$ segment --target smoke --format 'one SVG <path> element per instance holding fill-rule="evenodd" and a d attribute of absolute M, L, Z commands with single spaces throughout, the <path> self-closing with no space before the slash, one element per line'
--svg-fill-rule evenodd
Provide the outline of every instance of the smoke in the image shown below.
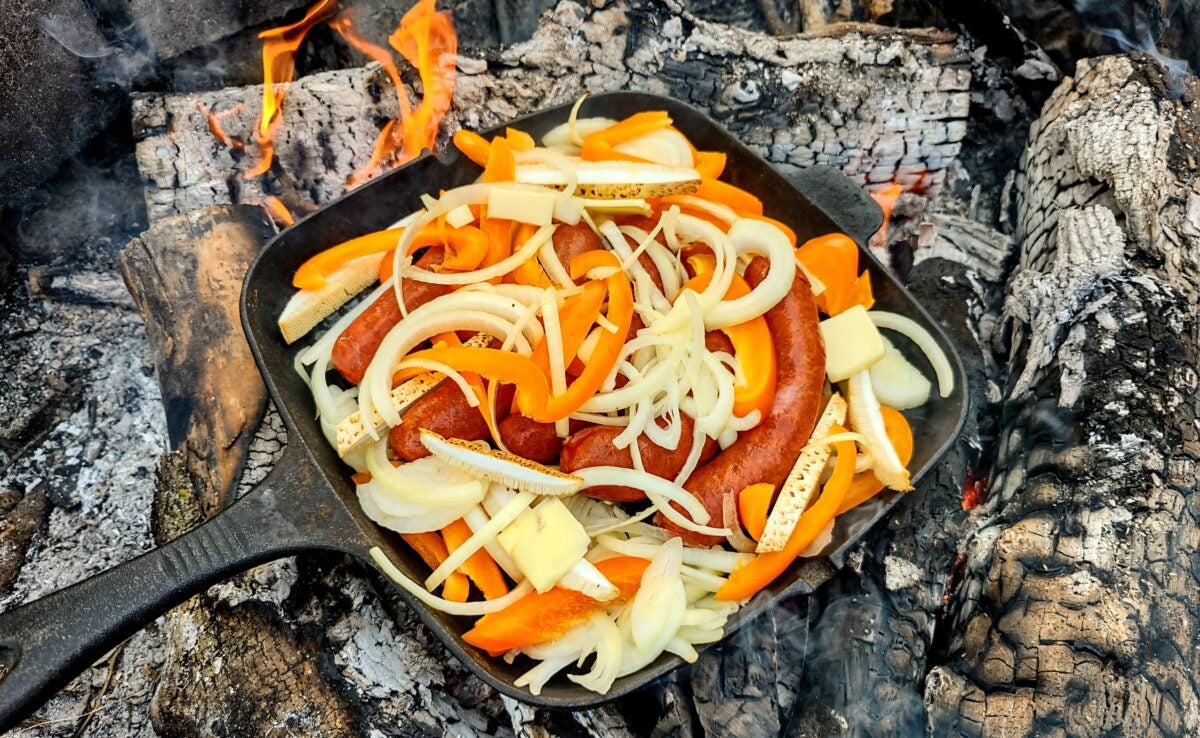
<path fill-rule="evenodd" d="M 1112 40 L 1124 51 L 1141 52 L 1153 58 L 1172 76 L 1184 75 L 1191 70 L 1187 61 L 1170 57 L 1160 51 L 1157 44 L 1157 37 L 1161 34 L 1162 26 L 1171 20 L 1174 2 L 1168 2 L 1165 8 L 1159 6 L 1157 2 L 1139 2 L 1135 0 L 1116 2 L 1109 0 L 1072 0 L 1072 4 L 1082 23 L 1087 30 Z"/>

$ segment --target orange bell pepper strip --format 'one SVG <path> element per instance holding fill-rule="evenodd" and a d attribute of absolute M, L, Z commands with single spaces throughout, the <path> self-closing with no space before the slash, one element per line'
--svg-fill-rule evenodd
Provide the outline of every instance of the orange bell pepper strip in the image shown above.
<path fill-rule="evenodd" d="M 401 538 L 417 553 L 431 570 L 437 568 L 449 555 L 446 543 L 438 533 L 434 532 L 401 534 Z M 458 572 L 454 572 L 446 580 L 443 586 L 443 596 L 448 600 L 459 602 L 465 602 L 469 594 L 470 584 L 466 576 Z"/>
<path fill-rule="evenodd" d="M 859 248 L 853 240 L 840 232 L 812 239 L 796 249 L 796 259 L 811 273 L 825 285 L 825 291 L 817 297 L 818 305 L 830 316 L 836 315 L 852 306 L 859 304 L 869 307 L 874 303 L 868 272 L 858 273 Z"/>
<path fill-rule="evenodd" d="M 481 548 L 469 557 L 458 570 L 467 576 L 476 586 L 487 600 L 496 599 L 508 593 L 509 587 L 498 566 L 485 549 Z M 459 519 L 442 529 L 442 536 L 449 552 L 453 552 L 472 536 L 473 532 L 463 519 Z"/>
<path fill-rule="evenodd" d="M 487 235 L 489 242 L 488 250 L 478 268 L 483 268 L 494 265 L 511 255 L 514 231 L 514 224 L 511 220 L 486 217 L 483 213 L 479 219 L 481 230 Z M 487 281 L 493 284 L 499 284 L 504 277 L 496 277 Z"/>
<path fill-rule="evenodd" d="M 442 264 L 443 268 L 464 271 L 469 271 L 477 268 L 486 257 L 491 245 L 489 237 L 479 228 L 467 225 L 459 228 L 451 228 L 446 230 L 446 244 L 450 252 L 444 258 Z"/>
<path fill-rule="evenodd" d="M 599 316 L 606 292 L 606 287 L 604 281 L 592 281 L 584 285 L 583 292 L 575 295 L 565 301 L 559 311 L 559 321 L 561 330 L 563 355 L 565 364 L 570 365 L 575 359 L 582 344 Z M 532 359 L 550 380 L 548 345 L 544 338 L 534 349 Z"/>
<path fill-rule="evenodd" d="M 616 332 L 603 332 L 583 371 L 568 387 L 564 393 L 550 397 L 543 413 L 529 417 L 542 422 L 552 422 L 565 418 L 577 410 L 597 392 L 619 359 L 633 318 L 633 296 L 629 280 L 625 274 L 618 269 L 604 280 L 607 290 L 608 307 L 605 318 L 616 327 Z M 569 265 L 571 279 L 578 280 L 594 268 L 609 267 L 619 268 L 620 262 L 612 252 L 604 250 L 593 250 L 575 256 Z"/>
<path fill-rule="evenodd" d="M 506 138 L 497 137 L 490 145 L 489 155 L 482 176 L 482 182 L 509 182 L 515 180 L 515 162 L 512 150 Z"/>
<path fill-rule="evenodd" d="M 804 552 L 834 518 L 844 499 L 854 473 L 856 450 L 853 441 L 848 440 L 834 444 L 837 451 L 837 461 L 833 472 L 816 502 L 803 513 L 781 551 L 761 554 L 733 571 L 726 582 L 716 594 L 718 600 L 742 600 L 750 597 L 766 587 L 788 568 L 799 555 Z M 831 434 L 845 432 L 845 428 L 835 425 L 830 430 Z"/>
<path fill-rule="evenodd" d="M 727 162 L 727 156 L 724 152 L 706 151 L 697 151 L 694 156 L 694 167 L 700 174 L 702 178 L 717 180 L 723 172 Z"/>
<path fill-rule="evenodd" d="M 508 144 L 513 151 L 524 151 L 533 149 L 537 144 L 531 135 L 521 130 L 510 127 L 506 127 L 506 131 L 505 138 Z"/>
<path fill-rule="evenodd" d="M 297 269 L 292 281 L 294 288 L 306 290 L 316 290 L 324 287 L 328 276 L 335 272 L 349 261 L 375 253 L 386 252 L 394 248 L 402 236 L 405 229 L 399 228 L 378 231 L 350 240 L 323 251 L 310 258 Z"/>
<path fill-rule="evenodd" d="M 538 261 L 537 255 L 535 254 L 507 275 L 513 283 L 535 286 L 541 288 L 551 287 L 553 284 Z M 529 224 L 520 224 L 513 239 L 514 250 L 518 249 L 528 241 L 539 228 Z"/>
<path fill-rule="evenodd" d="M 760 199 L 748 192 L 735 186 L 714 178 L 702 178 L 701 184 L 694 194 L 699 197 L 727 206 L 737 212 L 743 212 L 760 217 L 763 213 L 763 205 Z"/>
<path fill-rule="evenodd" d="M 537 415 L 544 414 L 549 395 L 549 386 L 544 374 L 530 358 L 516 353 L 499 349 L 443 345 L 412 353 L 411 357 L 443 363 L 462 372 L 473 372 L 483 377 L 500 383 L 517 385 L 516 400 L 519 411 L 528 417 L 541 420 Z"/>
<path fill-rule="evenodd" d="M 773 407 L 777 382 L 777 361 L 770 329 L 764 317 L 760 315 L 748 321 L 721 329 L 729 337 L 745 379 L 745 384 L 737 383 L 734 387 L 734 413 L 742 418 L 757 408 L 764 419 Z M 696 271 L 696 276 L 683 285 L 683 289 L 691 289 L 699 293 L 707 287 L 715 267 L 715 260 L 711 253 L 702 253 L 689 257 L 688 261 Z M 725 300 L 737 299 L 750 293 L 750 287 L 741 276 L 735 274 L 732 282 L 724 297 Z"/>
<path fill-rule="evenodd" d="M 452 140 L 456 148 L 477 165 L 485 167 L 488 162 L 491 146 L 483 137 L 469 130 L 461 129 L 455 133 Z"/>
<path fill-rule="evenodd" d="M 757 541 L 761 536 L 766 524 L 771 504 L 774 498 L 775 486 L 767 483 L 758 483 L 743 488 L 738 496 L 738 506 L 739 516 L 742 526 L 750 537 Z"/>
<path fill-rule="evenodd" d="M 645 163 L 645 159 L 615 151 L 615 146 L 649 133 L 669 127 L 673 122 L 666 111 L 645 111 L 633 115 L 606 128 L 591 134 L 584 138 L 581 154 L 581 159 L 590 161 L 609 160 L 621 160 Z"/>
<path fill-rule="evenodd" d="M 901 412 L 888 406 L 881 406 L 884 422 L 885 432 L 892 444 L 902 464 L 907 465 L 911 459 L 913 450 L 913 435 L 907 420 Z M 839 515 L 871 499 L 884 489 L 884 484 L 878 481 L 874 474 L 868 470 L 854 477 L 837 514 Z"/>
<path fill-rule="evenodd" d="M 637 591 L 650 560 L 633 557 L 614 557 L 596 563 L 596 567 L 619 591 L 618 597 L 610 603 L 602 603 L 581 593 L 556 587 L 544 593 L 533 593 L 518 600 L 502 610 L 482 616 L 462 637 L 466 642 L 493 655 L 498 655 L 512 649 L 544 642 L 560 637 L 572 628 L 586 621 L 593 613 L 601 611 L 610 605 L 628 601 Z"/>

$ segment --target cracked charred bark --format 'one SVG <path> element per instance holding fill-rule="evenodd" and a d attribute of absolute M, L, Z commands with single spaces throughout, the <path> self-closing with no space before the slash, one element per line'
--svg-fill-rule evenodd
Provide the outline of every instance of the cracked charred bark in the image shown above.
<path fill-rule="evenodd" d="M 1197 265 L 1200 258 L 1200 204 L 1196 168 L 1200 123 L 1195 114 L 1195 79 L 1168 79 L 1156 64 L 1143 58 L 1111 57 L 1084 63 L 1054 94 L 1033 130 L 1017 181 L 1020 262 L 1012 279 L 995 345 L 1007 368 L 998 451 L 990 498 L 977 512 L 978 529 L 966 550 L 967 574 L 954 599 L 945 662 L 932 670 L 926 688 L 929 728 L 936 735 L 1000 736 L 1193 735 L 1200 731 L 1200 702 L 1195 678 L 1200 630 L 1200 600 L 1195 585 L 1200 529 L 1196 509 L 1200 393 Z"/>
<path fill-rule="evenodd" d="M 443 129 L 446 135 L 461 126 L 479 129 L 549 105 L 572 101 L 579 93 L 624 89 L 661 93 L 689 101 L 705 110 L 785 172 L 815 164 L 835 165 L 866 184 L 894 182 L 938 190 L 965 137 L 971 74 L 968 57 L 953 33 L 931 30 L 901 30 L 861 24 L 832 25 L 815 34 L 781 39 L 699 19 L 671 0 L 635 4 L 606 0 L 585 5 L 565 0 L 543 17 L 534 38 L 475 59 L 461 55 L 453 105 Z M 368 160 L 379 124 L 397 114 L 387 78 L 376 66 L 307 76 L 290 87 L 276 144 L 277 164 L 270 177 L 252 182 L 238 178 L 248 156 L 244 149 L 226 147 L 211 134 L 204 110 L 233 111 L 221 123 L 229 135 L 247 140 L 260 108 L 261 88 L 250 87 L 187 95 L 145 95 L 135 99 L 133 115 L 139 166 L 145 181 L 150 220 L 212 204 L 260 202 L 266 194 L 277 194 L 297 210 L 330 200 L 345 191 L 345 178 Z"/>

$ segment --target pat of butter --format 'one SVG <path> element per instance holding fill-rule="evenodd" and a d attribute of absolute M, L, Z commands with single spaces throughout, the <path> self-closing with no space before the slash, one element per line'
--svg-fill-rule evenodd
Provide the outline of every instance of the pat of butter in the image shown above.
<path fill-rule="evenodd" d="M 546 498 L 537 506 L 526 511 L 497 536 L 497 540 L 537 591 L 541 593 L 550 590 L 586 553 L 590 539 L 584 528 L 558 498 Z"/>
<path fill-rule="evenodd" d="M 496 188 L 489 194 L 487 215 L 492 218 L 503 219 L 539 226 L 551 225 L 556 201 L 555 194 L 548 192 L 533 192 Z"/>
<path fill-rule="evenodd" d="M 447 213 L 445 222 L 454 228 L 461 228 L 475 221 L 475 216 L 468 205 L 461 205 Z"/>
<path fill-rule="evenodd" d="M 863 307 L 856 305 L 835 316 L 822 321 L 820 327 L 825 346 L 826 360 L 826 371 L 831 382 L 838 382 L 870 367 L 884 356 L 885 350 L 880 334 Z"/>

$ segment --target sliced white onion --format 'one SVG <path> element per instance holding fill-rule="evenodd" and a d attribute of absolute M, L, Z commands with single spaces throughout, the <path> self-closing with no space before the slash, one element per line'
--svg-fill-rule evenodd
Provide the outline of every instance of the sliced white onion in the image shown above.
<path fill-rule="evenodd" d="M 407 278 L 427 283 L 447 285 L 460 285 L 481 282 L 505 275 L 535 256 L 543 245 L 552 239 L 556 226 L 548 225 L 541 227 L 519 248 L 514 251 L 512 255 L 492 265 L 471 271 L 463 272 L 433 272 L 413 266 L 402 267 L 401 273 Z"/>
<path fill-rule="evenodd" d="M 402 361 L 396 366 L 397 370 L 413 368 L 440 373 L 455 383 L 459 388 L 469 406 L 476 409 L 479 405 L 478 398 L 475 394 L 473 389 L 462 374 L 452 367 L 444 363 L 422 358 L 409 358 Z"/>
<path fill-rule="evenodd" d="M 523 580 L 523 574 L 506 550 L 494 539 L 494 538 L 484 543 L 484 548 L 496 563 L 505 573 L 511 579 L 517 583 Z M 463 517 L 473 533 L 477 532 L 485 526 L 490 519 L 481 506 L 477 505 L 471 508 Z"/>
<path fill-rule="evenodd" d="M 873 458 L 873 471 L 878 480 L 891 489 L 906 491 L 912 489 L 908 471 L 900 460 L 886 432 L 880 406 L 872 391 L 869 370 L 863 370 L 851 376 L 847 382 L 847 394 L 851 427 L 865 437 Z"/>
<path fill-rule="evenodd" d="M 867 314 L 878 328 L 890 330 L 900 333 L 915 343 L 925 355 L 933 368 L 938 381 L 940 397 L 946 398 L 953 392 L 955 382 L 953 370 L 948 357 L 930 333 L 916 322 L 906 316 L 884 311 L 872 310 Z"/>
<path fill-rule="evenodd" d="M 730 532 L 723 528 L 714 528 L 703 525 L 710 520 L 710 515 L 703 505 L 693 494 L 669 481 L 648 473 L 613 466 L 598 466 L 578 470 L 577 475 L 584 481 L 581 490 L 596 486 L 607 485 L 625 486 L 642 490 L 654 505 L 668 519 L 682 528 L 707 535 L 725 536 Z M 671 503 L 677 503 L 690 517 L 684 516 Z"/>
<path fill-rule="evenodd" d="M 480 530 L 475 532 L 446 558 L 425 580 L 425 589 L 432 591 L 445 581 L 447 577 L 461 566 L 467 559 L 495 537 L 525 511 L 537 496 L 528 492 L 521 492 L 516 495 L 514 499 L 497 512 Z"/>
<path fill-rule="evenodd" d="M 683 550 L 683 562 L 688 565 L 729 573 L 753 559 L 754 556 L 725 550 L 718 548 L 701 548 L 685 546 Z M 596 543 L 623 555 L 645 558 L 651 557 L 661 542 L 660 540 L 647 538 L 626 540 L 612 535 L 596 536 Z"/>
<path fill-rule="evenodd" d="M 742 297 L 720 303 L 706 312 L 706 326 L 710 329 L 727 327 L 745 322 L 766 312 L 777 304 L 791 290 L 795 278 L 796 264 L 792 246 L 785 234 L 772 224 L 761 220 L 741 218 L 729 228 L 728 239 L 737 254 L 759 254 L 768 258 L 770 264 L 767 276 L 747 294 Z"/>
<path fill-rule="evenodd" d="M 356 491 L 359 503 L 367 517 L 379 525 L 401 534 L 430 532 L 442 529 L 462 516 L 467 507 L 427 507 L 423 514 L 399 516 L 386 514 L 378 507 L 370 490 L 360 486 Z"/>
<path fill-rule="evenodd" d="M 724 494 L 722 498 L 723 519 L 725 527 L 729 529 L 730 533 L 727 537 L 727 541 L 734 550 L 743 553 L 754 553 L 757 544 L 744 533 L 738 514 L 736 497 L 732 494 Z"/>
<path fill-rule="evenodd" d="M 568 679 L 584 687 L 600 694 L 607 694 L 620 671 L 623 645 L 620 630 L 607 613 L 595 613 L 591 619 L 594 635 L 593 644 L 589 647 L 597 654 L 592 669 L 585 675 L 568 675 Z"/>
<path fill-rule="evenodd" d="M 560 578 L 556 585 L 561 588 L 579 592 L 595 600 L 602 602 L 609 602 L 617 598 L 621 592 L 591 562 L 585 559 L 580 559 Z"/>
<path fill-rule="evenodd" d="M 478 616 L 500 611 L 532 592 L 534 587 L 528 582 L 523 582 L 501 597 L 491 600 L 471 602 L 454 602 L 431 594 L 400 571 L 379 547 L 372 547 L 369 553 L 382 572 L 428 607 L 453 615 L 468 616 Z"/>
<path fill-rule="evenodd" d="M 486 492 L 484 486 L 478 479 L 453 469 L 446 464 L 426 458 L 394 467 L 387 456 L 388 439 L 382 439 L 368 446 L 366 453 L 367 467 L 372 476 L 372 483 L 383 491 L 403 501 L 435 507 L 458 507 L 474 505 L 483 500 Z M 402 508 L 397 508 L 397 514 L 405 514 Z M 391 509 L 384 505 L 385 511 Z"/>

